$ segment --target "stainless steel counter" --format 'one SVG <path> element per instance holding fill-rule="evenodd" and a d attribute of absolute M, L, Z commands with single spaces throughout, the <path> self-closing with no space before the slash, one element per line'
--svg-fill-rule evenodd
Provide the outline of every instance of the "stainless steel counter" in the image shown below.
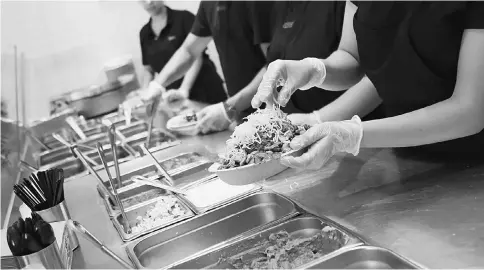
<path fill-rule="evenodd" d="M 484 268 L 484 164 L 430 161 L 398 156 L 391 150 L 363 149 L 358 157 L 347 155 L 334 157 L 321 171 L 301 172 L 291 169 L 263 182 L 264 186 L 292 197 L 317 214 L 326 215 L 359 232 L 378 244 L 391 249 L 430 268 Z M 127 260 L 123 244 L 109 218 L 96 189 L 96 180 L 90 175 L 66 183 L 65 189 L 67 201 L 72 218 L 80 222 L 116 253 Z M 102 253 L 85 240 L 80 238 L 80 249 L 75 252 L 73 268 L 121 268 L 119 264 Z M 216 134 L 182 139 L 185 143 L 200 143 L 213 153 L 221 151 L 230 132 Z M 132 163 L 139 164 L 149 161 L 144 159 Z M 129 163 L 125 167 L 134 166 Z"/>

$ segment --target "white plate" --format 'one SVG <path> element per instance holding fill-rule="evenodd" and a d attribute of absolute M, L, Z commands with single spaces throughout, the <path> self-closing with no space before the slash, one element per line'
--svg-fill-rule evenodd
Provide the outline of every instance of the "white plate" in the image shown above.
<path fill-rule="evenodd" d="M 262 163 L 245 165 L 243 166 L 227 169 L 218 169 L 222 165 L 219 163 L 214 163 L 208 170 L 209 172 L 216 173 L 219 178 L 223 181 L 231 185 L 246 185 L 254 183 L 260 181 L 264 180 L 281 172 L 288 168 L 280 163 L 280 159 L 273 159 Z M 290 151 L 281 156 L 298 156 L 304 153 L 305 149 L 296 150 Z"/>
<path fill-rule="evenodd" d="M 182 135 L 188 135 L 186 136 L 196 135 L 197 131 L 196 128 L 197 122 L 188 122 L 184 119 L 186 115 L 178 115 L 174 117 L 173 117 L 167 121 L 167 126 L 166 124 L 167 129 L 173 132 L 175 132 Z"/>

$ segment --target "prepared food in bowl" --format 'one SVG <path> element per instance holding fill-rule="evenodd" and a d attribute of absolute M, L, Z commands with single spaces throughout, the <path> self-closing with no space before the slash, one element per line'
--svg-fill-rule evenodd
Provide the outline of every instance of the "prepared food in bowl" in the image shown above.
<path fill-rule="evenodd" d="M 228 265 L 233 269 L 296 269 L 312 261 L 343 247 L 348 241 L 347 236 L 330 226 L 326 226 L 313 236 L 307 237 L 294 237 L 284 230 L 271 234 L 270 236 L 249 249 L 229 258 L 222 258 L 217 265 L 223 264 Z"/>
<path fill-rule="evenodd" d="M 275 108 L 273 109 L 265 109 L 257 111 L 247 117 L 247 121 L 236 127 L 231 137 L 227 142 L 227 149 L 220 161 L 221 165 L 218 169 L 227 169 L 234 168 L 246 165 L 262 163 L 274 159 L 279 159 L 281 155 L 292 150 L 289 145 L 290 141 L 296 136 L 303 134 L 311 126 L 307 125 L 294 125 L 280 109 Z"/>
<path fill-rule="evenodd" d="M 135 226 L 132 227 L 132 234 L 135 234 L 143 232 L 155 227 L 166 224 L 170 221 L 188 214 L 187 209 L 183 206 L 182 206 L 177 198 L 171 195 L 167 195 L 162 197 L 157 201 L 155 205 L 151 206 L 145 214 L 144 216 L 139 216 L 137 217 Z"/>

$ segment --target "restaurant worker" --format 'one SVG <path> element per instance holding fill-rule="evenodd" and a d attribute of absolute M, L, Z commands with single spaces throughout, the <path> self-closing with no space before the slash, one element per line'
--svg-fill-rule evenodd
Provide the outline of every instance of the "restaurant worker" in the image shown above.
<path fill-rule="evenodd" d="M 184 42 L 160 73 L 149 85 L 148 90 L 149 96 L 155 96 L 163 92 L 163 98 L 169 101 L 183 98 L 187 98 L 188 93 L 179 91 L 165 91 L 167 86 L 187 72 L 194 61 L 206 48 L 209 42 L 213 39 L 219 56 L 230 99 L 205 108 L 199 112 L 198 130 L 202 133 L 225 130 L 241 111 L 246 108 L 250 108 L 251 99 L 255 93 L 265 71 L 265 53 L 270 41 L 270 17 L 273 2 L 267 1 L 202 1 L 190 34 L 186 38 Z"/>
<path fill-rule="evenodd" d="M 194 15 L 187 11 L 173 10 L 164 5 L 164 1 L 141 0 L 142 7 L 150 14 L 150 19 L 147 24 L 143 26 L 140 32 L 140 38 L 142 58 L 142 62 L 144 66 L 144 75 L 143 80 L 144 88 L 148 87 L 155 74 L 160 72 L 183 42 L 189 33 L 194 21 Z M 175 90 L 189 96 L 190 99 L 210 104 L 214 104 L 225 100 L 225 92 L 221 78 L 217 73 L 215 66 L 206 53 L 202 52 L 200 54 L 189 68 L 185 76 L 174 81 L 166 85 L 166 89 L 177 89 Z"/>
<path fill-rule="evenodd" d="M 471 155 L 481 155 L 484 147 L 484 2 L 392 2 L 357 2 L 358 7 L 348 1 L 346 8 L 350 10 L 345 18 L 342 39 L 339 49 L 326 59 L 309 58 L 298 61 L 282 60 L 271 63 L 251 104 L 257 108 L 264 102 L 270 104 L 275 101 L 282 105 L 286 104 L 297 88 L 302 90 L 314 87 L 335 91 L 350 88 L 366 74 L 364 81 L 365 87 L 353 88 L 342 94 L 347 98 L 335 106 L 347 111 L 347 121 L 330 121 L 315 125 L 304 134 L 293 139 L 290 145 L 295 149 L 310 146 L 306 153 L 298 157 L 285 157 L 280 161 L 285 165 L 296 168 L 318 169 L 335 153 L 344 152 L 357 155 L 361 148 L 396 147 L 413 147 L 420 152 L 437 153 L 441 155 L 449 154 L 457 159 Z M 386 118 L 362 122 L 358 116 L 367 105 L 381 100 L 385 108 Z M 280 92 L 274 91 L 276 85 L 283 85 Z"/>

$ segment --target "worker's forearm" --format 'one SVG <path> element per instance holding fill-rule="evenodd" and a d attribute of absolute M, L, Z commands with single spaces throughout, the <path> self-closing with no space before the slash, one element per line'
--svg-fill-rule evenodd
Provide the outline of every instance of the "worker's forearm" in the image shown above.
<path fill-rule="evenodd" d="M 239 112 L 251 107 L 251 101 L 257 91 L 258 87 L 262 80 L 263 75 L 266 71 L 266 67 L 263 67 L 257 74 L 250 83 L 239 92 L 235 95 L 231 97 L 226 101 L 228 105 L 235 108 Z"/>
<path fill-rule="evenodd" d="M 323 60 L 326 70 L 326 77 L 322 85 L 318 86 L 319 87 L 328 90 L 339 91 L 348 89 L 358 83 L 362 78 L 364 74 L 357 60 L 350 54 L 342 50 L 338 50 L 331 54 L 328 58 Z"/>
<path fill-rule="evenodd" d="M 166 87 L 177 80 L 183 77 L 190 68 L 197 57 L 194 56 L 182 46 L 175 53 L 168 62 L 163 69 L 155 79 L 161 86 Z"/>
<path fill-rule="evenodd" d="M 196 80 L 201 69 L 203 63 L 203 59 L 200 55 L 193 63 L 192 65 L 184 77 L 183 81 L 180 87 L 182 91 L 186 91 L 187 96 L 188 96 Z"/>

